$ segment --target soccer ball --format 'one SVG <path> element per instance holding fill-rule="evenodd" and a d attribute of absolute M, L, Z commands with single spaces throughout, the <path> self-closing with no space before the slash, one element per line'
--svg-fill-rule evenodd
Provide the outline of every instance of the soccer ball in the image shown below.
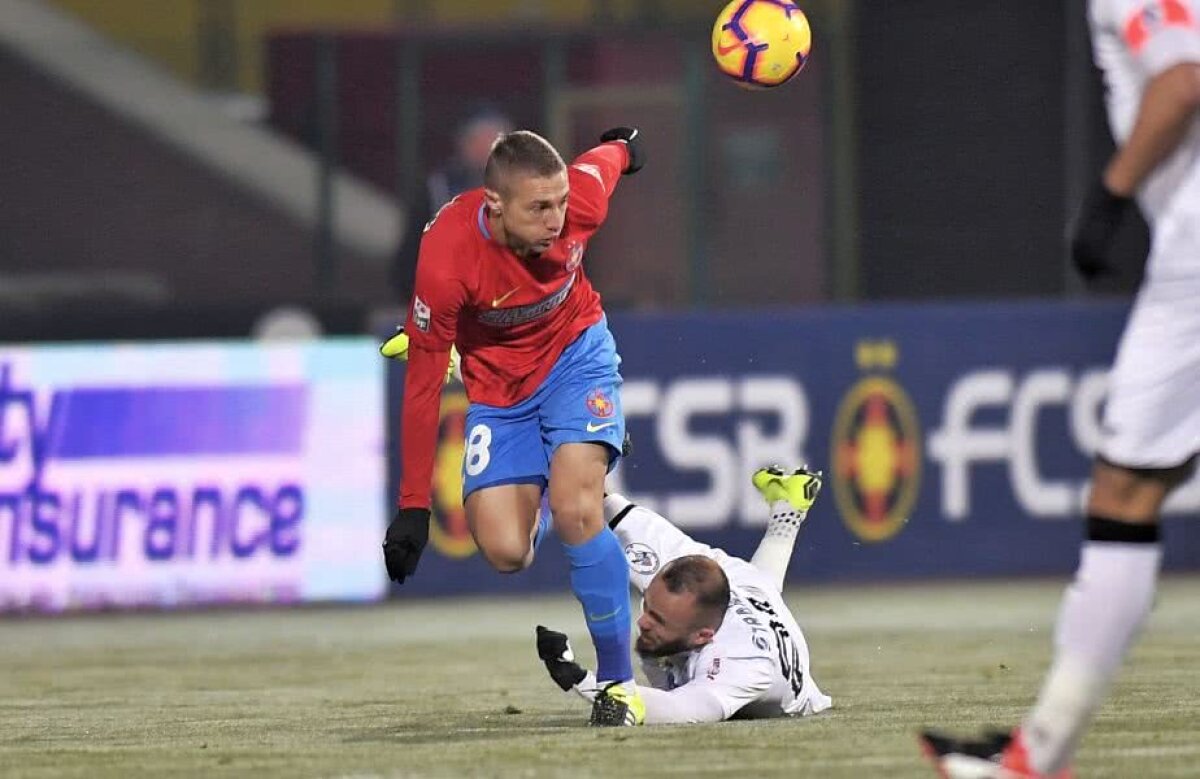
<path fill-rule="evenodd" d="M 811 50 L 812 34 L 807 18 L 797 6 L 788 0 L 733 0 L 722 10 L 715 23 L 712 35 L 712 51 L 719 68 L 741 86 L 753 89 L 779 86 L 794 77 L 804 66 Z"/>

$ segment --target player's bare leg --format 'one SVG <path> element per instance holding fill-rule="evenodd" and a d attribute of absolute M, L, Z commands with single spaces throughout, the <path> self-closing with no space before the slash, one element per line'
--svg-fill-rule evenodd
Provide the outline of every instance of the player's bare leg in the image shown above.
<path fill-rule="evenodd" d="M 537 532 L 542 489 L 537 484 L 506 484 L 479 489 L 468 496 L 464 506 L 468 525 L 476 544 L 485 558 L 499 572 L 510 573 L 522 570 L 531 564 L 534 556 L 534 539 Z"/>
<path fill-rule="evenodd" d="M 549 497 L 555 532 L 565 544 L 578 545 L 586 542 L 596 535 L 605 525 L 603 518 L 603 505 L 604 485 L 608 464 L 608 451 L 602 446 L 590 443 L 568 443 L 559 447 L 553 456 L 550 472 Z"/>
<path fill-rule="evenodd" d="M 770 517 L 765 535 L 749 562 L 772 578 L 779 590 L 782 591 L 798 532 L 816 498 L 822 484 L 820 472 L 813 472 L 803 468 L 788 472 L 776 465 L 756 471 L 752 477 L 752 482 L 769 505 Z"/>
<path fill-rule="evenodd" d="M 597 652 L 598 666 L 596 676 L 601 685 L 613 685 L 612 694 L 597 696 L 592 715 L 593 725 L 641 724 L 645 709 L 632 683 L 633 676 L 630 652 L 631 614 L 628 591 L 629 585 L 628 564 L 620 544 L 604 520 L 603 495 L 610 454 L 605 446 L 592 443 L 568 443 L 559 446 L 552 457 L 550 469 L 549 500 L 555 530 L 570 561 L 572 589 L 583 608 L 585 620 Z"/>
<path fill-rule="evenodd" d="M 1084 545 L 1075 579 L 1064 597 L 1057 622 L 1055 660 L 1035 706 L 1020 730 L 1034 770 L 1051 775 L 1069 764 L 1079 742 L 1152 607 L 1161 557 L 1158 522 L 1161 507 L 1167 495 L 1191 473 L 1190 467 L 1161 470 L 1131 470 L 1097 460 L 1088 505 L 1088 540 Z"/>

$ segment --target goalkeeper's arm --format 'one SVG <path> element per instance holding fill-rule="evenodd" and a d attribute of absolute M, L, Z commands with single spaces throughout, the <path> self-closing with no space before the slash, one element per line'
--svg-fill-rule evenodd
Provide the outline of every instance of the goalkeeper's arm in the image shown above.
<path fill-rule="evenodd" d="M 764 665 L 762 674 L 757 674 L 752 688 L 739 688 L 727 697 L 735 700 L 735 708 L 731 711 L 715 686 L 694 681 L 672 690 L 639 687 L 639 692 L 645 704 L 645 724 L 685 724 L 723 721 L 733 714 L 736 710 L 770 688 L 771 679 L 769 667 Z M 539 655 L 555 683 L 564 691 L 572 691 L 589 702 L 594 700 L 601 687 L 593 673 L 576 663 L 566 635 L 538 625 L 537 630 L 537 644 Z"/>

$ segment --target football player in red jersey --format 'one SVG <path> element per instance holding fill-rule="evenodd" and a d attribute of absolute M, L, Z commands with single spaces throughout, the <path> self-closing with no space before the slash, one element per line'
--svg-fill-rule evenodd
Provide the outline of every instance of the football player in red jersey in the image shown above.
<path fill-rule="evenodd" d="M 585 275 L 582 262 L 588 241 L 605 221 L 609 200 L 622 174 L 634 174 L 643 164 L 637 129 L 622 127 L 604 132 L 598 144 L 567 165 L 549 142 L 530 131 L 515 131 L 498 137 L 485 167 L 484 187 L 464 192 L 441 209 L 424 229 L 413 299 L 405 330 L 410 338 L 402 415 L 402 479 L 399 509 L 387 532 L 383 549 L 390 579 L 400 582 L 413 573 L 427 538 L 440 394 L 452 346 L 458 346 L 463 383 L 470 402 L 463 467 L 465 512 L 472 535 L 483 555 L 501 573 L 527 568 L 551 519 L 539 510 L 546 488 L 553 525 L 571 564 L 571 586 L 581 605 L 598 657 L 597 679 L 608 688 L 610 705 L 593 709 L 592 725 L 640 724 L 644 708 L 632 678 L 627 564 L 620 544 L 603 519 L 603 480 L 621 453 L 624 433 L 618 356 L 598 296 Z"/>

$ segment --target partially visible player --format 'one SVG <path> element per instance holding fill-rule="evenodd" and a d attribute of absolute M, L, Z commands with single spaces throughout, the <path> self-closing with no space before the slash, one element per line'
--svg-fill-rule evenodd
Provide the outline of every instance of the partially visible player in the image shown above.
<path fill-rule="evenodd" d="M 814 715 L 832 706 L 811 675 L 809 651 L 805 638 L 780 593 L 798 531 L 821 487 L 820 474 L 801 469 L 788 474 L 774 467 L 754 473 L 753 483 L 770 505 L 771 517 L 763 540 L 750 563 L 693 540 L 663 517 L 614 493 L 605 499 L 605 513 L 629 559 L 631 583 L 643 594 L 643 612 L 637 623 L 639 631 L 636 647 L 652 689 L 641 688 L 646 724 L 715 722 L 733 718 L 756 718 Z M 621 716 L 637 719 L 624 700 L 610 696 L 605 685 L 575 662 L 566 635 L 538 626 L 537 635 L 538 653 L 557 685 Z"/>
<path fill-rule="evenodd" d="M 1140 205 L 1153 234 L 1145 277 L 1118 348 L 1103 420 L 1104 437 L 1097 453 L 1087 505 L 1087 535 L 1075 579 L 1063 600 L 1057 623 L 1055 659 L 1035 706 L 1018 729 L 979 740 L 960 740 L 934 732 L 923 733 L 923 745 L 944 777 L 1069 777 L 1074 752 L 1153 605 L 1161 554 L 1159 516 L 1164 500 L 1192 471 L 1200 445 L 1200 120 L 1200 4 L 1192 0 L 1092 0 L 1089 6 L 1094 54 L 1106 78 L 1109 120 L 1119 148 L 1083 206 L 1071 245 L 1077 268 L 1089 279 L 1111 267 L 1115 233 L 1127 214 Z"/>
<path fill-rule="evenodd" d="M 529 565 L 550 520 L 538 509 L 547 488 L 554 526 L 571 565 L 571 587 L 581 604 L 599 659 L 598 675 L 635 706 L 639 702 L 629 655 L 631 625 L 627 568 L 621 546 L 604 521 L 602 501 L 605 475 L 621 454 L 624 433 L 617 354 L 597 295 L 581 267 L 587 242 L 605 221 L 609 201 L 622 174 L 634 174 L 643 163 L 636 129 L 615 128 L 602 134 L 600 144 L 566 165 L 552 145 L 533 132 L 517 131 L 502 135 L 493 146 L 484 171 L 484 186 L 461 194 L 441 209 L 424 229 L 411 308 L 404 332 L 408 339 L 401 439 L 402 481 L 398 510 L 382 545 L 389 577 L 398 583 L 414 573 L 429 533 L 432 476 L 442 386 L 454 345 L 462 356 L 459 365 L 468 400 L 463 492 L 467 524 L 483 556 L 500 572 L 516 572 Z M 624 725 L 596 711 L 591 719 L 595 725 Z"/>

